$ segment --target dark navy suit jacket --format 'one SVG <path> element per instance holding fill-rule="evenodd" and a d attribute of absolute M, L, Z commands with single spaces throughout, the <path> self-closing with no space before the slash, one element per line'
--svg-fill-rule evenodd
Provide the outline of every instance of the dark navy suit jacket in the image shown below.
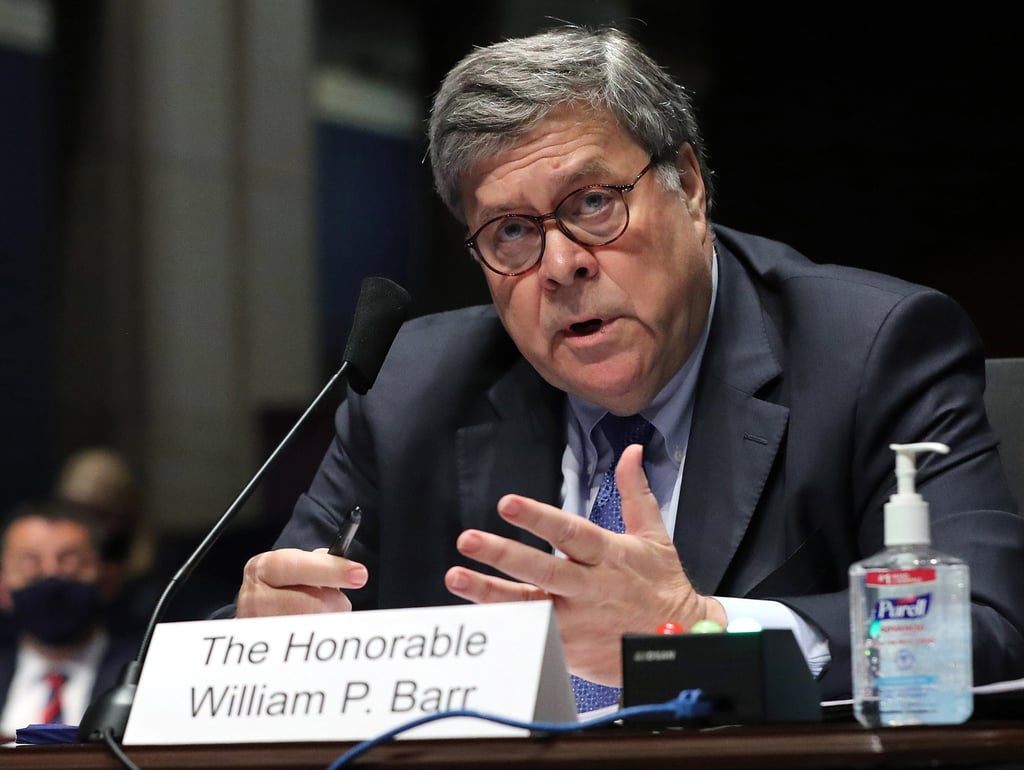
<path fill-rule="evenodd" d="M 106 650 L 100 661 L 90 699 L 93 700 L 115 685 L 123 666 L 137 655 L 141 639 L 133 635 L 120 635 L 112 634 Z M 17 641 L 5 634 L 0 641 L 0 713 L 5 706 L 17 659 Z"/>
<path fill-rule="evenodd" d="M 704 594 L 779 600 L 827 635 L 833 660 L 822 679 L 823 697 L 849 697 L 851 687 L 847 566 L 883 548 L 883 505 L 895 487 L 893 442 L 942 441 L 952 448 L 950 455 L 926 454 L 919 459 L 918 489 L 931 503 L 933 547 L 966 559 L 971 566 L 976 683 L 1024 675 L 1024 520 L 1016 513 L 983 405 L 984 356 L 976 330 L 957 303 L 937 291 L 867 271 L 813 263 L 786 245 L 716 226 L 719 278 L 717 303 L 699 379 L 674 536 L 682 563 L 697 589 Z M 336 412 L 337 435 L 307 493 L 301 497 L 276 546 L 317 547 L 331 544 L 340 518 L 358 503 L 365 515 L 352 556 L 369 565 L 371 581 L 352 597 L 357 607 L 425 606 L 458 602 L 443 586 L 443 574 L 453 564 L 468 564 L 455 550 L 456 535 L 471 526 L 549 547 L 501 521 L 494 510 L 501 495 L 514 492 L 559 505 L 562 454 L 566 444 L 566 397 L 545 383 L 519 354 L 490 305 L 417 318 L 404 325 L 372 390 L 363 397 L 350 394 Z"/>

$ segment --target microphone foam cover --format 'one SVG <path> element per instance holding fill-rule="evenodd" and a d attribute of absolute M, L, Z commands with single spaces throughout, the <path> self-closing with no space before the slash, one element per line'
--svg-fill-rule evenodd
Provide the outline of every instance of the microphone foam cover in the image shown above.
<path fill-rule="evenodd" d="M 383 277 L 366 277 L 362 283 L 351 330 L 345 349 L 344 360 L 349 366 L 348 383 L 358 394 L 365 394 L 373 384 L 399 329 L 408 316 L 411 297 L 403 287 Z"/>

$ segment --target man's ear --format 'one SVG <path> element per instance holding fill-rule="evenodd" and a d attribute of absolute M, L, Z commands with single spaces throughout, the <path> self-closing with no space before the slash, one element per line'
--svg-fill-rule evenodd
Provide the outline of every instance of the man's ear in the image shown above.
<path fill-rule="evenodd" d="M 693 215 L 698 215 L 703 220 L 706 216 L 706 191 L 700 167 L 692 147 L 688 142 L 684 142 L 679 148 L 675 163 L 687 209 Z"/>

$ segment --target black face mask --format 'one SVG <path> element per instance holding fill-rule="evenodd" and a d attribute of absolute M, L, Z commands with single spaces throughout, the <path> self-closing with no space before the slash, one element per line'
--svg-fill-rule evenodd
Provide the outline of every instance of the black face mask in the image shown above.
<path fill-rule="evenodd" d="M 47 577 L 11 593 L 13 622 L 16 632 L 30 635 L 42 643 L 50 645 L 62 645 L 71 644 L 84 640 L 97 622 L 100 615 L 100 602 L 96 585 L 59 577 Z"/>

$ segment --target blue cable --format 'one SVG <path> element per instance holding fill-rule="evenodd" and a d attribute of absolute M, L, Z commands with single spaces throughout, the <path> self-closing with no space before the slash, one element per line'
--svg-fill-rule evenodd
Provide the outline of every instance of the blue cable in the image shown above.
<path fill-rule="evenodd" d="M 328 766 L 327 770 L 338 770 L 372 748 L 385 742 L 408 730 L 427 723 L 453 717 L 471 717 L 533 731 L 553 733 L 566 733 L 606 725 L 616 721 L 639 716 L 655 717 L 660 716 L 676 720 L 695 720 L 711 715 L 711 704 L 700 689 L 682 690 L 674 699 L 665 702 L 629 707 L 606 715 L 588 720 L 561 723 L 547 722 L 525 722 L 496 715 L 469 710 L 456 710 L 439 712 L 415 719 L 356 745 Z"/>

